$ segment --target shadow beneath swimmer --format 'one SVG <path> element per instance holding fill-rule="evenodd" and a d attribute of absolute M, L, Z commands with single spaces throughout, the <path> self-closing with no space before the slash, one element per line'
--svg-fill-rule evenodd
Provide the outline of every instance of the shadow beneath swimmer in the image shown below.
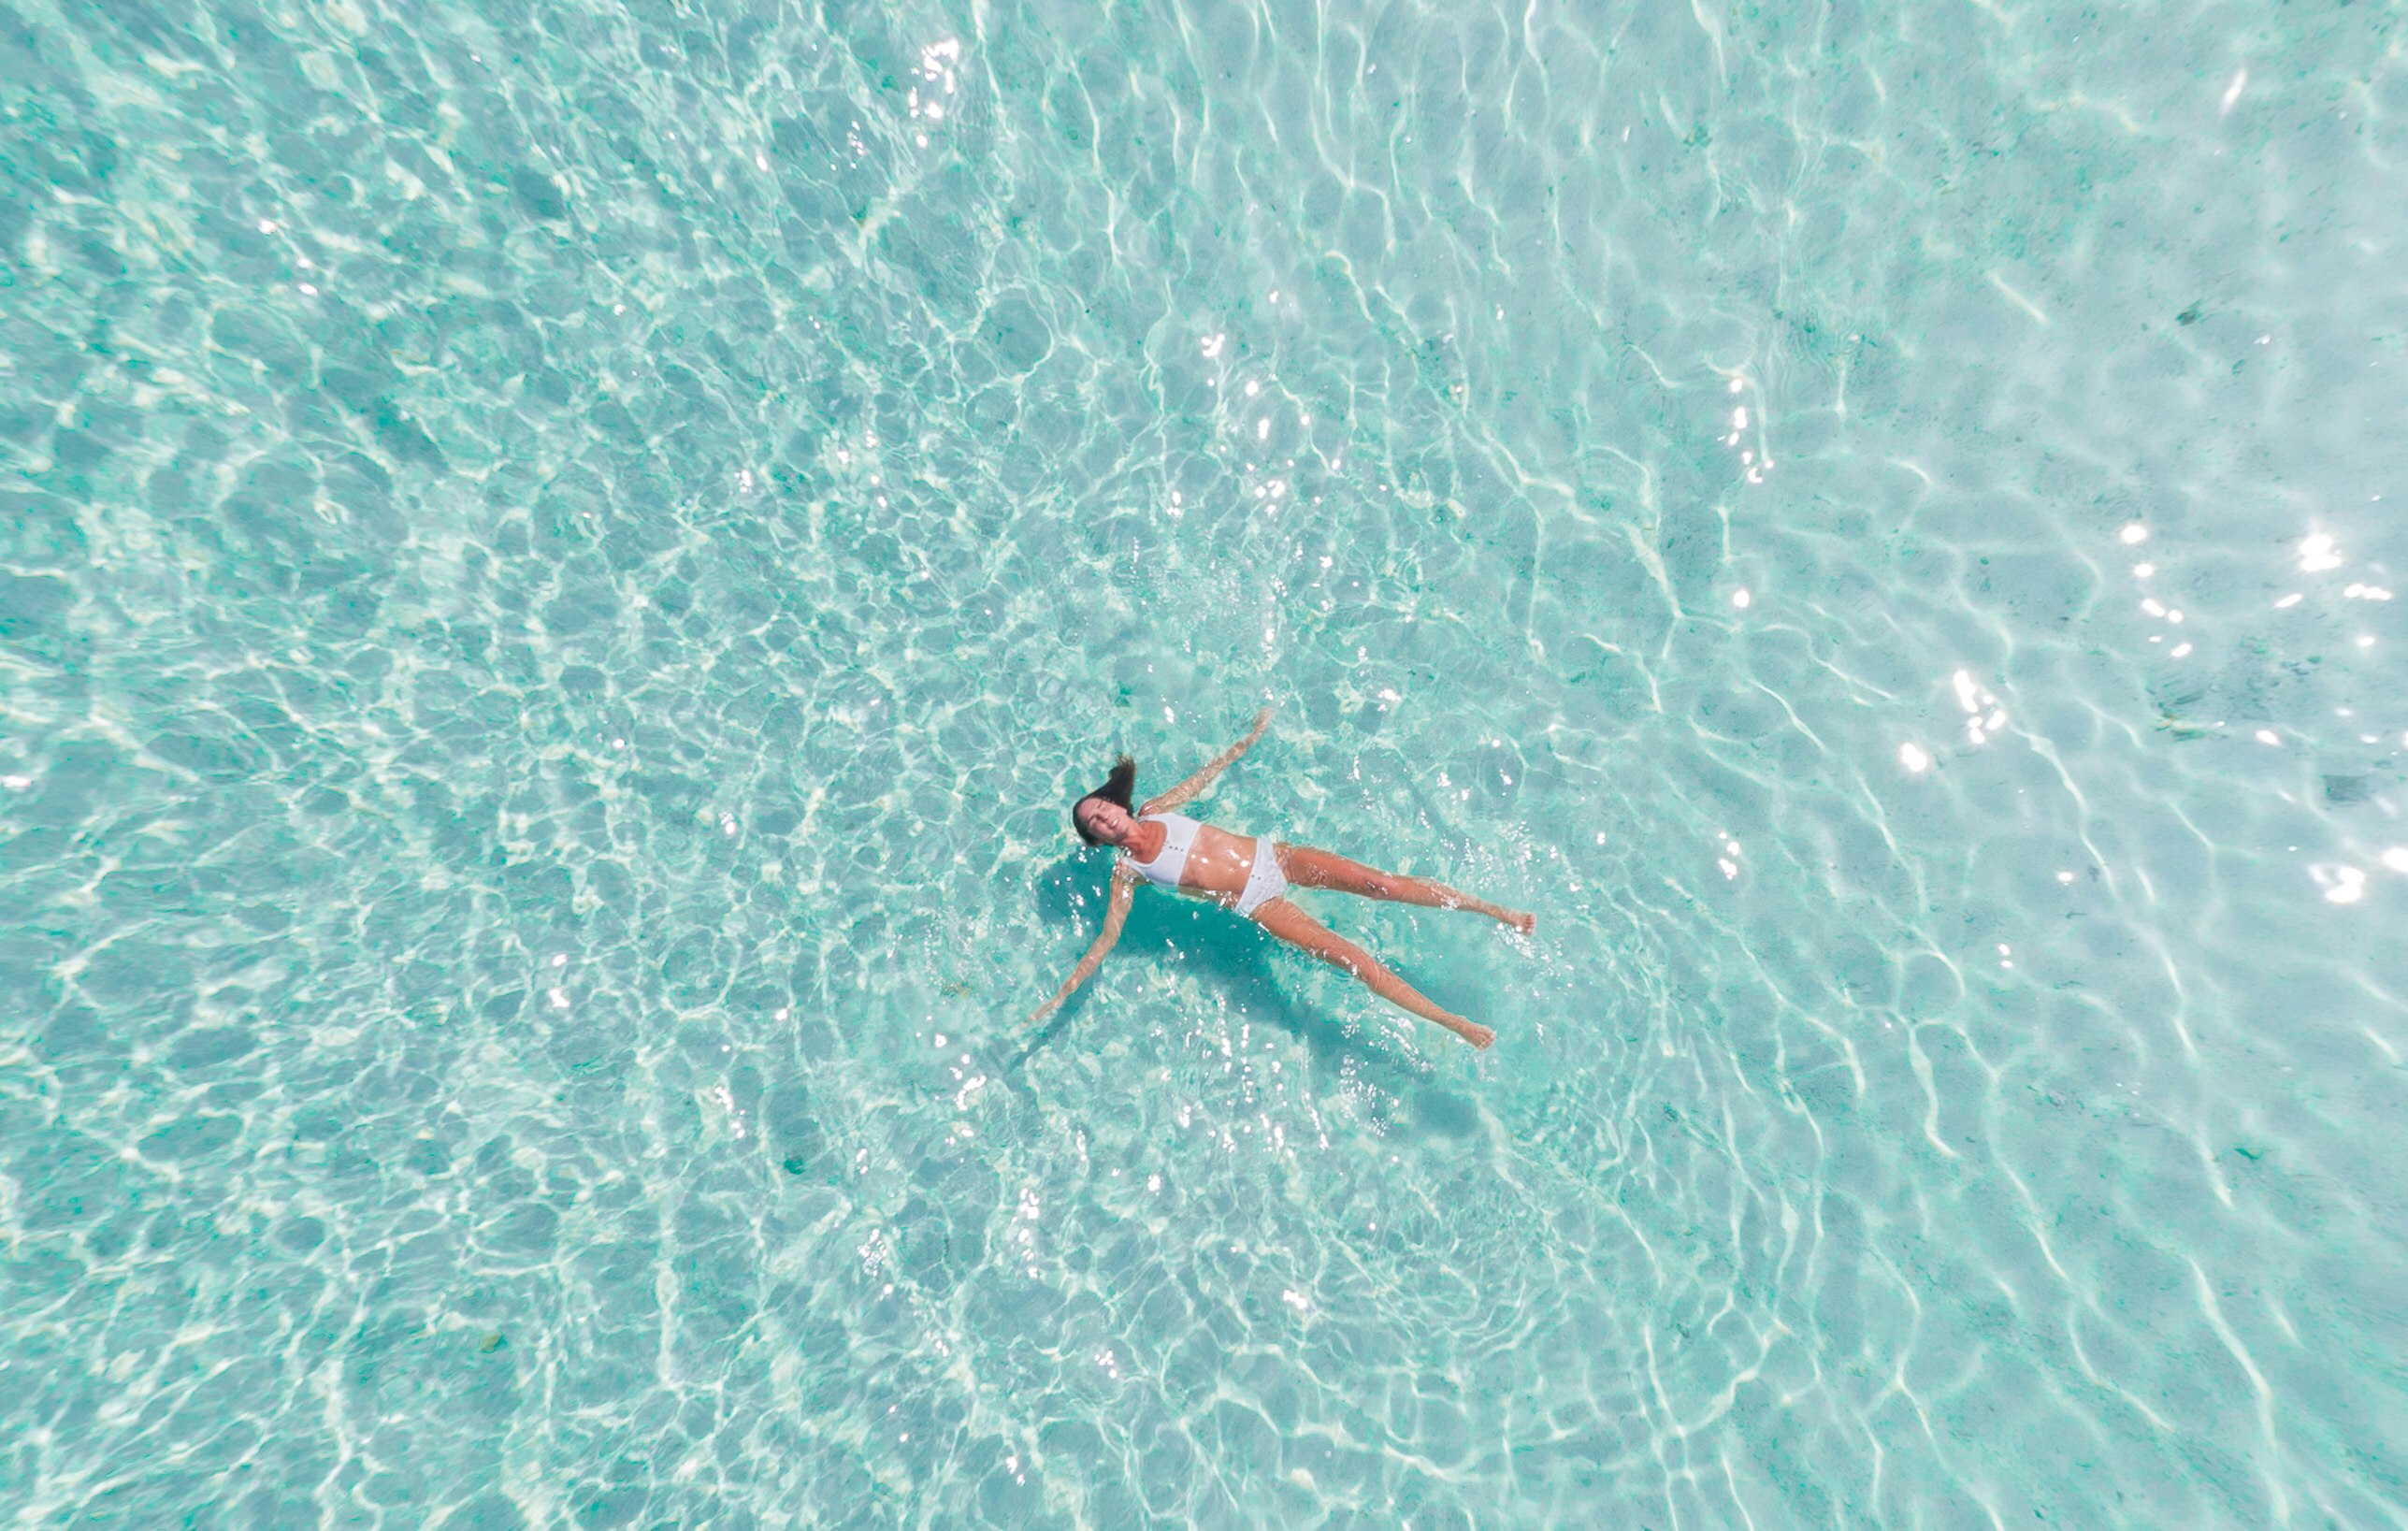
<path fill-rule="evenodd" d="M 1425 1097 L 1436 1069 L 1428 1062 L 1347 1033 L 1338 1023 L 1298 1002 L 1283 987 L 1270 959 L 1282 944 L 1249 920 L 1209 902 L 1141 888 L 1108 962 L 1005 1063 L 1003 1073 L 1015 1076 L 1026 1060 L 1075 1020 L 1091 1000 L 1109 967 L 1130 957 L 1160 964 L 1187 963 L 1247 1018 L 1268 1021 L 1295 1036 L 1308 1051 L 1317 1076 L 1334 1076 L 1351 1062 L 1353 1078 L 1396 1099 Z M 1076 925 L 1090 935 L 1100 929 L 1108 888 L 1109 866 L 1074 853 L 1035 879 L 1039 914 L 1050 923 Z M 1442 1121 L 1470 1110 L 1467 1103 L 1437 1107 Z M 1420 1101 L 1420 1116 L 1430 1118 L 1430 1102 Z"/>

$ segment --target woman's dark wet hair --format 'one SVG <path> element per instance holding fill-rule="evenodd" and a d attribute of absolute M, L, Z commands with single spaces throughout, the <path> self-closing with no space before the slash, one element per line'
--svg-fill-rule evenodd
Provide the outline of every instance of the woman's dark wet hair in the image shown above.
<path fill-rule="evenodd" d="M 1092 801 L 1111 802 L 1131 813 L 1134 812 L 1133 790 L 1137 765 L 1132 757 L 1125 754 L 1118 758 L 1105 783 L 1079 799 L 1073 806 L 1071 814 L 1074 832 L 1089 845 L 1098 845 L 1104 843 L 1089 833 L 1080 816 L 1080 809 Z"/>

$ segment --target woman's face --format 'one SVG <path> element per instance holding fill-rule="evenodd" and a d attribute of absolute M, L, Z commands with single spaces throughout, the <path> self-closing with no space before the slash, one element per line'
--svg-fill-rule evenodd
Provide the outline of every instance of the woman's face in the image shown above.
<path fill-rule="evenodd" d="M 1088 831 L 1104 844 L 1116 845 L 1121 845 L 1134 827 L 1135 820 L 1130 813 L 1116 803 L 1100 800 L 1091 800 L 1082 804 L 1079 814 Z"/>

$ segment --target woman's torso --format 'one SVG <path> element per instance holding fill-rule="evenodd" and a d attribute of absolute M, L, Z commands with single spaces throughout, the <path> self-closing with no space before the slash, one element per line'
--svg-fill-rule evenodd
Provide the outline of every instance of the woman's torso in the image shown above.
<path fill-rule="evenodd" d="M 1183 864 L 1178 865 L 1175 890 L 1190 894 L 1235 896 L 1244 890 L 1253 865 L 1259 837 L 1236 835 L 1176 814 L 1145 815 L 1140 822 L 1160 822 L 1165 826 L 1165 845 L 1152 861 L 1142 863 L 1124 851 L 1123 858 L 1134 872 L 1161 887 L 1175 887 L 1163 877 L 1168 863 L 1178 861 L 1175 847 L 1182 837 L 1182 826 L 1193 825 Z"/>

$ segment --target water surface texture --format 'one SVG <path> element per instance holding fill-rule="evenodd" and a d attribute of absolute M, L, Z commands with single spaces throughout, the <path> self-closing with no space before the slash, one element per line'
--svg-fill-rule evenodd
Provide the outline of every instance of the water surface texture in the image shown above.
<path fill-rule="evenodd" d="M 0 1518 L 11 1526 L 2397 1526 L 2408 1518 L 2408 15 L 2390 3 L 1329 5 L 7 1 L 0 65 Z M 1480 1056 L 1212 909 L 1146 894 L 1118 955 L 1057 1024 L 1022 1026 L 1094 931 L 1105 863 L 1072 842 L 1063 810 L 1127 746 L 1160 790 L 1269 702 L 1277 720 L 1204 811 L 1536 908 L 1535 943 L 1465 916 L 1310 902 L 1502 1038 Z"/>

